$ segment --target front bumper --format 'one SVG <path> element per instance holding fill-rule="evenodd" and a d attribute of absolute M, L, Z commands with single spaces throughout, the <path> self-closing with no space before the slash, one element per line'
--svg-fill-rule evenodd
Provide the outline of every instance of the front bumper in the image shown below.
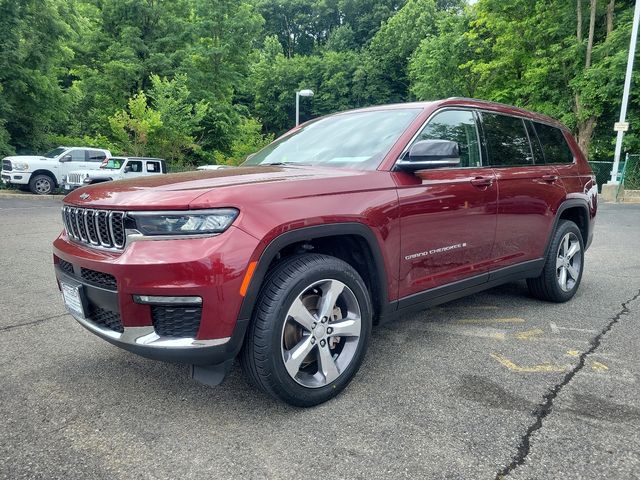
<path fill-rule="evenodd" d="M 3 183 L 7 184 L 26 185 L 28 184 L 31 176 L 31 172 L 25 172 L 7 171 L 3 170 L 1 173 L 1 178 Z"/>
<path fill-rule="evenodd" d="M 64 180 L 61 184 L 61 188 L 67 192 L 71 191 L 86 185 L 81 185 L 77 184 L 69 183 L 65 181 Z"/>
<path fill-rule="evenodd" d="M 218 364 L 234 358 L 240 350 L 248 319 L 237 319 L 242 298 L 239 291 L 246 267 L 257 240 L 232 226 L 225 234 L 215 237 L 196 239 L 133 241 L 122 253 L 104 252 L 70 242 L 64 232 L 54 243 L 54 261 L 57 280 L 70 285 L 80 285 L 88 305 L 85 318 L 72 312 L 75 319 L 88 330 L 107 341 L 128 351 L 156 360 L 204 365 Z M 164 335 L 158 326 L 158 320 L 151 305 L 136 303 L 134 299 L 136 295 L 163 296 L 198 296 L 202 298 L 202 307 L 196 330 L 187 336 L 180 333 Z M 117 327 L 93 314 L 97 310 L 117 317 Z M 98 284 L 92 274 L 102 273 L 114 280 L 111 285 Z M 174 320 L 174 325 L 182 320 Z"/>

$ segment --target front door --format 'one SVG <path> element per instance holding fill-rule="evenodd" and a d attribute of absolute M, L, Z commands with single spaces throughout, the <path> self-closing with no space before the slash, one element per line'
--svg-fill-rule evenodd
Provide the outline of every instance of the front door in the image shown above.
<path fill-rule="evenodd" d="M 483 165 L 474 111 L 461 109 L 448 109 L 436 113 L 414 140 L 440 139 L 458 142 L 460 166 L 441 168 L 425 171 L 421 178 L 413 174 L 402 172 L 394 173 L 398 187 L 401 233 L 401 251 L 399 281 L 399 297 L 403 298 L 431 289 L 472 277 L 465 286 L 486 281 L 484 274 L 488 271 L 496 227 L 497 188 L 493 169 Z M 411 304 L 411 298 L 404 299 Z"/>

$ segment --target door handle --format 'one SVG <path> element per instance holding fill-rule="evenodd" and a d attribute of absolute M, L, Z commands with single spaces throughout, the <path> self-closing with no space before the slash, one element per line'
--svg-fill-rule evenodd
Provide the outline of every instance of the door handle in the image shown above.
<path fill-rule="evenodd" d="M 558 179 L 559 178 L 558 175 L 550 174 L 546 174 L 541 177 L 543 181 L 550 183 L 556 182 Z"/>
<path fill-rule="evenodd" d="M 494 179 L 491 177 L 485 177 L 479 176 L 470 180 L 470 183 L 475 186 L 480 188 L 484 187 L 488 187 L 492 185 Z"/>

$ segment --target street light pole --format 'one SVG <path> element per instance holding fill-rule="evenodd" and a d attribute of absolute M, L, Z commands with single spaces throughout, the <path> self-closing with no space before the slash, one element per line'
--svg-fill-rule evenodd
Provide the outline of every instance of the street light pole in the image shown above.
<path fill-rule="evenodd" d="M 627 67 L 624 86 L 622 102 L 619 121 L 621 123 L 625 122 L 632 75 L 635 52 L 638 32 L 638 28 L 640 21 L 640 0 L 636 0 L 632 28 L 630 44 L 628 55 Z M 621 127 L 617 132 L 613 168 L 612 166 L 610 184 L 618 184 L 617 176 L 619 167 L 622 144 L 624 136 L 624 131 Z"/>
<path fill-rule="evenodd" d="M 296 107 L 295 122 L 295 126 L 299 126 L 299 115 L 300 111 L 299 104 L 300 97 L 312 97 L 315 93 L 311 90 L 307 89 L 299 91 L 296 91 Z"/>

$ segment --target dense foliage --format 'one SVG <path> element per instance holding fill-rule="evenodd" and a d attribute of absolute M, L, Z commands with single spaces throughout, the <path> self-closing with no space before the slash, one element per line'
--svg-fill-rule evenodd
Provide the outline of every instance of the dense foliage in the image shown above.
<path fill-rule="evenodd" d="M 294 124 L 295 90 L 310 87 L 316 95 L 301 102 L 303 120 L 344 109 L 375 104 L 467 95 L 514 104 L 557 117 L 574 130 L 581 146 L 595 159 L 610 159 L 613 148 L 613 124 L 619 112 L 633 8 L 633 0 L 480 0 L 471 5 L 461 0 L 0 0 L 0 154 L 37 152 L 59 144 L 87 144 L 107 147 L 117 153 L 161 156 L 181 164 L 237 162 Z M 640 152 L 640 74 L 636 74 L 629 112 L 632 128 L 625 139 L 625 151 Z"/>

